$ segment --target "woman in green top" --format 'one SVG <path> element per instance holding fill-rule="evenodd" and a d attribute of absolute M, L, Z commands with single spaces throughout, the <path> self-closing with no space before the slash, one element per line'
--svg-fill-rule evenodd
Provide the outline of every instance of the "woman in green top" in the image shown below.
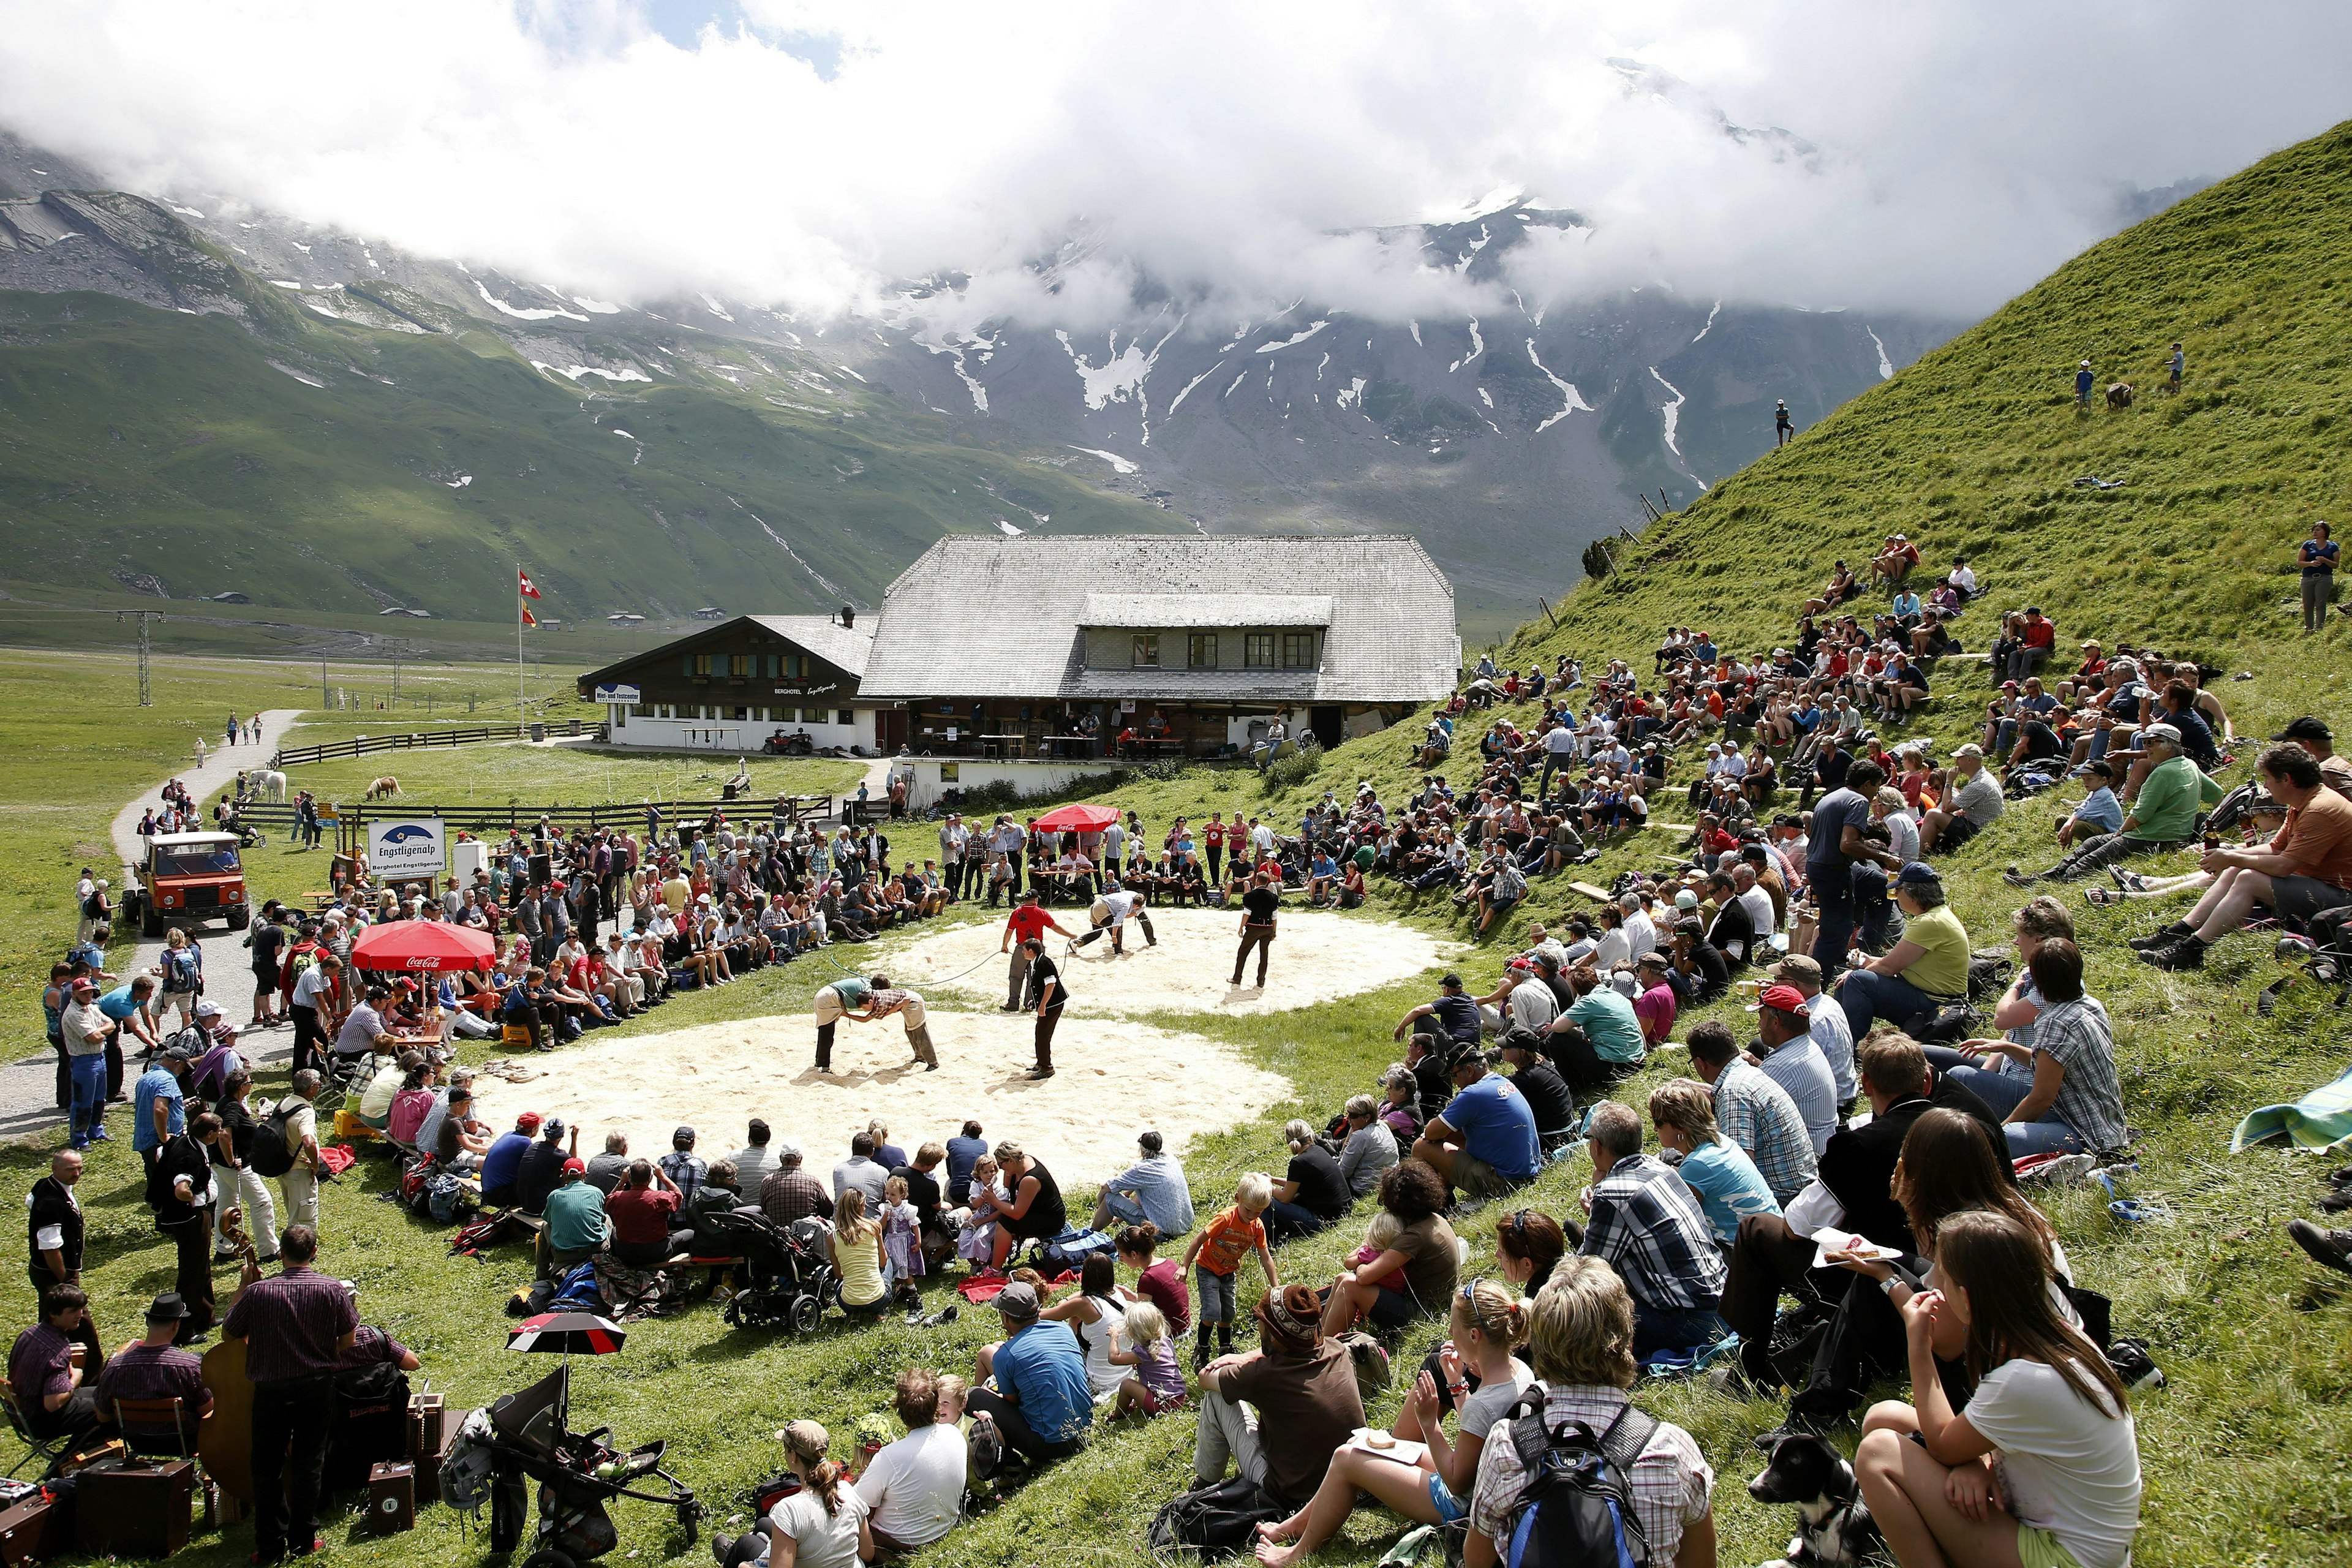
<path fill-rule="evenodd" d="M 1966 996 L 1970 951 L 1966 929 L 1948 903 L 1938 874 L 1926 863 L 1915 861 L 1905 864 L 1895 877 L 1895 898 L 1906 916 L 1905 935 L 1888 952 L 1843 974 L 1836 994 L 1855 1040 L 1860 1041 L 1881 1016 L 1901 1026 L 1921 1014 L 1930 1014 Z"/>

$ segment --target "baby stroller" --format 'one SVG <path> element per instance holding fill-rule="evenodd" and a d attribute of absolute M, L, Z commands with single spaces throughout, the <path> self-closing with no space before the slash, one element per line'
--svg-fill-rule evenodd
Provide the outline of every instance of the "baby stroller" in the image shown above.
<path fill-rule="evenodd" d="M 608 1500 L 624 1497 L 674 1509 L 688 1547 L 694 1542 L 703 1510 L 693 1491 L 660 1467 L 667 1443 L 659 1440 L 625 1452 L 613 1446 L 607 1427 L 574 1435 L 568 1427 L 569 1362 L 539 1383 L 469 1415 L 444 1470 L 445 1496 L 455 1507 L 479 1506 L 478 1482 L 488 1469 L 491 1552 L 503 1556 L 520 1544 L 527 1508 L 526 1479 L 540 1481 L 539 1521 L 521 1568 L 571 1568 L 613 1551 L 619 1538 L 604 1509 Z"/>
<path fill-rule="evenodd" d="M 717 1219 L 713 1238 L 722 1238 L 730 1251 L 745 1259 L 740 1270 L 742 1287 L 725 1305 L 724 1319 L 735 1328 L 788 1325 L 796 1334 L 814 1331 L 824 1310 L 838 1299 L 842 1282 L 832 1264 L 825 1222 L 810 1216 L 781 1227 L 755 1207 L 744 1206 Z"/>

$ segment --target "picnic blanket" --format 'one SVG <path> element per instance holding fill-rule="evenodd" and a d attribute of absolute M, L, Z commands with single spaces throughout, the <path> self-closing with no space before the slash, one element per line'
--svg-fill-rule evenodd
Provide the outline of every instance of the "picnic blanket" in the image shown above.
<path fill-rule="evenodd" d="M 992 1302 L 1012 1280 L 1009 1276 L 992 1268 L 976 1273 L 957 1285 L 957 1291 L 977 1306 Z M 1077 1280 L 1079 1277 L 1076 1271 L 1066 1271 L 1060 1275 L 1044 1281 L 1046 1290 L 1058 1289 Z"/>
<path fill-rule="evenodd" d="M 2342 1076 L 2295 1102 L 2260 1108 L 2247 1115 L 2233 1132 L 2231 1147 L 2232 1152 L 2284 1134 L 2294 1148 L 2312 1150 L 2329 1149 L 2352 1139 L 2352 1068 Z"/>

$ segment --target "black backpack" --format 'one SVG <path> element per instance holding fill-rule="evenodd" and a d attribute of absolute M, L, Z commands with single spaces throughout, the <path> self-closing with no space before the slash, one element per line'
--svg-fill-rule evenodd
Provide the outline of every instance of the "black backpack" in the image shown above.
<path fill-rule="evenodd" d="M 1185 1491 L 1162 1507 L 1150 1527 L 1148 1541 L 1157 1557 L 1167 1560 L 1185 1552 L 1195 1552 L 1202 1563 L 1222 1561 L 1248 1550 L 1255 1541 L 1255 1525 L 1285 1518 L 1288 1511 L 1265 1495 L 1254 1481 L 1239 1475 Z"/>
<path fill-rule="evenodd" d="M 268 1178 L 281 1177 L 292 1169 L 294 1162 L 293 1151 L 288 1134 L 288 1124 L 293 1108 L 281 1102 L 270 1114 L 257 1124 L 250 1147 L 247 1163 L 256 1173 Z"/>
<path fill-rule="evenodd" d="M 1507 1540 L 1497 1542 L 1504 1568 L 1637 1568 L 1650 1562 L 1650 1553 L 1633 1498 L 1631 1469 L 1659 1425 L 1629 1403 L 1598 1436 L 1584 1422 L 1571 1423 L 1556 1434 L 1547 1429 L 1543 1418 L 1544 1391 L 1538 1386 L 1523 1394 L 1511 1412 L 1510 1437 L 1526 1478 Z"/>

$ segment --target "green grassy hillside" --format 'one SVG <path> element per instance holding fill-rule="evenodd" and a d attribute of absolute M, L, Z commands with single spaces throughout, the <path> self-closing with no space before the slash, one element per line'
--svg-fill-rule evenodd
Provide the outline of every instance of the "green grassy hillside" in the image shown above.
<path fill-rule="evenodd" d="M 226 315 L 180 314 L 93 294 L 0 293 L 0 518 L 13 546 L 0 577 L 12 584 L 108 587 L 137 574 L 159 578 L 177 600 L 237 590 L 262 606 L 363 616 L 397 604 L 451 619 L 511 623 L 513 567 L 527 562 L 548 597 L 541 613 L 573 620 L 625 610 L 663 619 L 707 604 L 773 613 L 878 601 L 882 586 L 941 533 L 1051 518 L 1056 530 L 1146 531 L 1182 526 L 1161 510 L 953 434 L 946 422 L 846 380 L 815 408 L 782 407 L 681 359 L 678 382 L 584 393 L 540 372 L 492 333 L 460 324 L 453 335 L 421 335 L 323 320 L 264 299 L 250 329 Z"/>

